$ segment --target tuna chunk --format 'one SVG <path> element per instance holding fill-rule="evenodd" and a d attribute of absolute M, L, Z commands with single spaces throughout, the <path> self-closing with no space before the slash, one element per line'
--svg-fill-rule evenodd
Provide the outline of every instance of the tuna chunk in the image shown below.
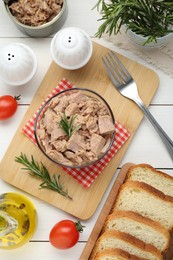
<path fill-rule="evenodd" d="M 61 140 L 53 141 L 52 144 L 55 148 L 56 150 L 60 152 L 64 152 L 66 149 L 66 147 L 67 141 L 65 139 Z"/>
<path fill-rule="evenodd" d="M 42 140 L 42 143 L 45 148 L 46 153 L 49 153 L 52 149 L 52 147 L 50 143 L 49 144 L 49 140 L 47 136 L 46 136 L 44 140 Z"/>
<path fill-rule="evenodd" d="M 57 105 L 55 107 L 54 105 L 54 110 L 56 113 L 60 112 L 64 112 L 65 108 L 67 107 L 69 103 L 68 104 L 68 100 L 66 96 L 63 96 L 59 98 L 59 101 Z"/>
<path fill-rule="evenodd" d="M 39 135 L 40 140 L 44 140 L 46 136 L 46 134 L 45 129 L 38 129 L 37 131 L 38 137 Z"/>
<path fill-rule="evenodd" d="M 87 117 L 85 117 L 79 114 L 76 114 L 78 115 L 74 115 L 76 116 L 74 122 L 74 127 L 79 127 L 80 126 L 79 130 L 80 129 L 84 127 L 86 130 L 86 125 L 85 125 L 88 119 L 88 115 Z"/>
<path fill-rule="evenodd" d="M 97 118 L 92 117 L 91 116 L 86 124 L 87 128 L 91 134 L 92 133 L 97 132 L 98 129 Z"/>
<path fill-rule="evenodd" d="M 115 126 L 112 121 L 110 116 L 109 115 L 105 115 L 103 116 L 99 116 L 98 122 L 100 134 L 102 135 L 103 134 L 109 134 L 115 131 Z"/>
<path fill-rule="evenodd" d="M 52 130 L 51 133 L 51 138 L 50 142 L 52 142 L 62 137 L 66 136 L 66 133 L 62 130 L 64 129 L 62 129 L 58 126 Z"/>
<path fill-rule="evenodd" d="M 47 129 L 49 128 L 49 125 L 51 125 L 55 116 L 56 116 L 56 113 L 51 109 L 49 108 L 45 111 L 44 116 L 44 123 Z"/>
<path fill-rule="evenodd" d="M 61 5 L 57 4 L 58 3 L 53 3 L 52 5 L 52 9 L 56 11 L 56 13 L 59 13 L 61 10 Z M 61 2 L 62 2 L 62 1 L 61 0 Z"/>
<path fill-rule="evenodd" d="M 74 133 L 76 134 L 73 134 L 70 138 L 67 143 L 67 149 L 72 151 L 75 152 L 79 151 L 80 150 L 85 148 L 84 138 L 80 135 L 78 133 Z"/>
<path fill-rule="evenodd" d="M 74 163 L 80 165 L 83 164 L 83 161 L 81 157 L 77 155 L 76 154 L 76 153 L 70 151 L 66 151 L 65 154 L 66 157 L 74 162 L 76 162 Z"/>
<path fill-rule="evenodd" d="M 91 151 L 81 150 L 80 149 L 79 154 L 83 161 L 83 164 L 89 163 L 97 159 L 96 155 Z"/>
<path fill-rule="evenodd" d="M 70 103 L 65 110 L 65 113 L 66 117 L 70 117 L 72 115 L 79 113 L 79 109 L 76 103 Z"/>
<path fill-rule="evenodd" d="M 53 108 L 60 103 L 60 98 L 58 97 L 54 97 L 51 101 L 49 106 L 52 108 Z"/>
<path fill-rule="evenodd" d="M 90 143 L 91 147 L 91 151 L 97 156 L 99 155 L 104 146 L 106 142 L 106 141 L 103 137 L 99 135 L 94 133 L 95 134 L 92 134 Z"/>
<path fill-rule="evenodd" d="M 59 162 L 59 163 L 71 166 L 72 164 L 73 163 L 64 156 L 63 155 L 63 154 L 55 150 L 53 150 L 49 152 L 48 155 L 53 159 Z"/>
<path fill-rule="evenodd" d="M 81 92 L 79 91 L 75 93 L 70 95 L 69 98 L 69 102 L 72 102 L 79 103 L 86 100 L 87 98 L 88 97 Z"/>

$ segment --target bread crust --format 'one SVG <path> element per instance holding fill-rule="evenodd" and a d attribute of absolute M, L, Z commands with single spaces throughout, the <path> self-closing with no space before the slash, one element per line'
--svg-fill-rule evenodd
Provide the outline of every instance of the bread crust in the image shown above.
<path fill-rule="evenodd" d="M 143 173 L 140 173 L 143 175 L 149 171 L 150 171 L 151 176 L 150 181 L 151 179 L 151 182 L 146 181 L 147 184 L 153 187 L 154 187 L 162 192 L 166 195 L 170 197 L 170 199 L 173 198 L 173 177 L 165 173 L 158 170 L 157 170 L 150 165 L 146 164 L 139 164 L 137 165 L 131 166 L 128 171 L 126 175 L 125 181 L 131 180 L 136 181 L 141 181 L 142 183 L 142 180 L 133 179 L 133 174 L 135 175 L 134 171 L 138 171 Z M 152 181 L 152 175 L 160 178 L 160 182 L 164 183 L 165 180 L 167 189 L 166 191 L 161 187 L 162 185 L 159 187 L 158 182 L 157 184 L 153 184 Z M 144 183 L 146 182 L 144 181 L 143 181 Z"/>
<path fill-rule="evenodd" d="M 173 205 L 173 197 L 166 195 L 164 193 L 157 189 L 146 183 L 137 181 L 127 180 L 123 185 L 122 183 L 122 187 L 121 185 L 119 192 L 118 191 L 118 196 L 120 192 L 127 187 L 136 188 L 138 188 L 150 193 L 152 195 L 158 198 L 160 198 L 160 199 L 170 203 Z M 116 200 L 117 202 L 117 199 Z"/>
<path fill-rule="evenodd" d="M 164 252 L 168 249 L 170 240 L 170 234 L 167 229 L 158 222 L 155 221 L 146 217 L 145 217 L 138 213 L 133 211 L 117 210 L 116 210 L 111 214 L 107 216 L 106 221 L 103 227 L 102 232 L 103 233 L 107 230 L 106 227 L 109 221 L 116 220 L 114 219 L 121 218 L 125 218 L 133 220 L 139 223 L 139 226 L 141 222 L 141 224 L 144 224 L 154 229 L 158 232 L 162 233 L 165 237 L 167 241 L 167 243 L 164 248 L 163 251 Z"/>
<path fill-rule="evenodd" d="M 123 208 L 121 208 L 121 203 L 120 201 L 121 195 L 129 189 L 134 190 L 138 190 L 144 193 L 148 194 L 149 197 L 154 198 L 154 200 L 159 202 L 161 206 L 168 205 L 165 207 L 169 207 L 172 211 L 173 209 L 173 198 L 169 196 L 166 195 L 160 191 L 149 185 L 145 183 L 141 182 L 128 180 L 122 185 L 119 191 L 115 202 L 112 209 L 114 210 L 112 211 L 119 210 L 123 210 Z M 153 217 L 150 218 L 161 223 L 161 225 L 165 226 L 169 231 L 172 231 L 173 229 L 173 219 L 171 218 L 169 222 L 170 223 L 165 223 L 165 225 L 159 221 L 159 217 L 158 219 L 153 219 Z M 140 213 L 141 215 L 145 215 L 140 212 L 139 212 L 134 208 L 133 210 L 136 212 Z M 131 208 L 130 210 L 132 210 Z"/>
<path fill-rule="evenodd" d="M 111 230 L 104 232 L 99 238 L 92 252 L 91 258 L 88 259 L 93 260 L 94 260 L 96 255 L 99 251 L 98 249 L 100 241 L 104 240 L 105 239 L 113 238 L 117 238 L 130 244 L 135 247 L 139 248 L 139 250 L 142 250 L 146 252 L 151 253 L 157 257 L 157 259 L 163 259 L 161 254 L 153 245 L 144 243 L 144 242 L 126 233 L 114 230 Z"/>
<path fill-rule="evenodd" d="M 173 177 L 161 171 L 155 169 L 155 168 L 148 164 L 143 164 L 145 163 L 136 165 L 130 167 L 127 173 L 126 178 L 127 179 L 128 179 L 130 175 L 131 175 L 133 170 L 139 168 L 147 168 L 151 170 L 153 172 L 161 176 L 166 179 L 169 179 L 172 183 L 173 181 Z"/>
<path fill-rule="evenodd" d="M 95 259 L 95 260 L 99 260 L 101 258 L 99 257 L 108 256 L 113 256 L 111 257 L 116 256 L 124 258 L 122 259 L 137 260 L 147 260 L 143 258 L 140 258 L 131 254 L 130 254 L 127 252 L 121 249 L 115 248 L 113 249 L 105 249 L 100 252 L 96 254 Z"/>
<path fill-rule="evenodd" d="M 115 210 L 112 214 L 108 215 L 108 216 L 105 223 L 108 221 L 112 220 L 116 218 L 123 217 L 121 218 L 126 218 L 126 217 L 138 222 L 141 223 L 145 224 L 161 232 L 167 237 L 170 239 L 170 234 L 167 229 L 158 222 L 157 222 L 142 215 L 138 213 L 133 211 Z"/>

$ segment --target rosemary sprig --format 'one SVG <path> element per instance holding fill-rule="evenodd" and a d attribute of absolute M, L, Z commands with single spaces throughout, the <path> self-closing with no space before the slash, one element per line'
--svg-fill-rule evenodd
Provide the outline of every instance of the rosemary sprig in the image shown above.
<path fill-rule="evenodd" d="M 68 138 L 70 138 L 73 133 L 77 132 L 81 125 L 75 126 L 74 127 L 74 123 L 76 116 L 72 115 L 69 121 L 68 120 L 64 112 L 61 120 L 59 124 L 62 130 L 67 134 Z"/>
<path fill-rule="evenodd" d="M 164 36 L 169 33 L 173 31 L 171 27 L 173 24 L 173 0 L 166 0 L 128 0 L 124 1 L 118 0 L 113 0 L 109 1 L 103 0 L 98 0 L 95 6 L 100 12 L 102 17 L 98 20 L 103 22 L 98 29 L 96 36 L 101 37 L 104 32 L 110 34 L 108 35 L 115 34 L 119 32 L 122 25 L 125 25 L 127 29 L 131 30 L 137 34 L 147 37 L 147 42 L 157 41 L 157 38 Z"/>
<path fill-rule="evenodd" d="M 29 161 L 26 155 L 22 153 L 21 154 L 19 157 L 15 157 L 15 161 L 19 163 L 24 165 L 25 167 L 21 169 L 29 171 L 29 174 L 42 180 L 44 181 L 40 184 L 40 188 L 43 189 L 43 188 L 52 190 L 57 192 L 63 196 L 68 197 L 66 198 L 72 199 L 68 194 L 68 190 L 64 191 L 62 186 L 60 182 L 60 175 L 53 175 L 52 178 L 51 178 L 49 173 L 47 169 L 43 164 L 41 161 L 40 165 L 36 162 L 35 161 L 33 156 L 31 154 L 31 161 Z"/>

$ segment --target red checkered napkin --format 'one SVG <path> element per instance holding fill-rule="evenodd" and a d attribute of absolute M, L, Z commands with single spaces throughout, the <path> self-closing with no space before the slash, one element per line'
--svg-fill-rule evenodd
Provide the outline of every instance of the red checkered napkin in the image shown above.
<path fill-rule="evenodd" d="M 79 169 L 63 168 L 67 173 L 75 179 L 86 188 L 90 187 L 90 186 L 107 165 L 116 153 L 121 147 L 128 139 L 130 137 L 130 133 L 118 122 L 116 122 L 116 133 L 114 141 L 112 146 L 108 153 L 100 160 L 96 163 L 90 166 Z M 61 91 L 65 89 L 71 88 L 73 87 L 72 83 L 68 82 L 66 79 L 62 79 L 54 90 L 50 93 L 33 116 L 27 123 L 23 128 L 22 131 L 24 134 L 36 144 L 36 142 L 34 134 L 34 124 L 36 117 L 37 114 L 42 105 L 50 98 Z"/>

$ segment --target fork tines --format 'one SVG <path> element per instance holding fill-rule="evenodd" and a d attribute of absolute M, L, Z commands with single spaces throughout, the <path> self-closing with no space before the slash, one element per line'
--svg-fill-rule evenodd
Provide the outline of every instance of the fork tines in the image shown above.
<path fill-rule="evenodd" d="M 118 88 L 119 85 L 125 84 L 128 81 L 132 79 L 131 75 L 129 73 L 122 63 L 113 51 L 110 51 L 103 59 L 102 57 L 103 63 L 104 65 L 110 78 Z"/>

